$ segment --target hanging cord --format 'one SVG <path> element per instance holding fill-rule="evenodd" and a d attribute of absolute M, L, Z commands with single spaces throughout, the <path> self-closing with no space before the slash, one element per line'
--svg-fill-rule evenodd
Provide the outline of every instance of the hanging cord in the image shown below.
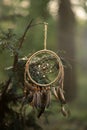
<path fill-rule="evenodd" d="M 44 48 L 46 51 L 46 47 L 47 35 L 47 27 L 48 23 L 44 22 Z"/>

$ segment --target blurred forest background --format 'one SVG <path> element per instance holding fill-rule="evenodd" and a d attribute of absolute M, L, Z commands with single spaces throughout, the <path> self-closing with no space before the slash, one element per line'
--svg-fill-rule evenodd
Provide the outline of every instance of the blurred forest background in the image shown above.
<path fill-rule="evenodd" d="M 65 83 L 64 81 L 65 94 L 71 114 L 70 118 L 66 118 L 62 116 L 61 115 L 56 108 L 57 108 L 57 105 L 54 101 L 52 107 L 49 107 L 50 111 L 47 116 L 43 116 L 39 119 L 32 119 L 30 115 L 30 121 L 33 120 L 37 122 L 39 128 L 33 128 L 31 124 L 31 128 L 26 127 L 24 130 L 32 129 L 36 129 L 55 130 L 87 130 L 87 75 L 87 0 L 0 0 L 0 33 L 9 31 L 8 30 L 8 29 L 16 34 L 18 38 L 22 36 L 27 25 L 30 20 L 33 19 L 32 25 L 33 24 L 39 24 L 37 25 L 32 27 L 28 32 L 25 39 L 22 47 L 19 53 L 20 53 L 20 58 L 27 56 L 31 53 L 41 49 L 43 49 L 43 25 L 38 23 L 47 22 L 48 24 L 48 29 L 47 48 L 52 50 L 56 52 L 63 58 L 66 63 L 65 70 Z M 6 69 L 7 67 L 11 66 L 13 61 L 13 57 L 12 56 L 8 50 L 6 50 L 2 51 L 0 48 L 0 82 L 3 82 L 8 79 L 8 75 Z M 14 130 L 17 130 L 16 126 L 15 126 Z M 0 47 L 1 45 L 1 38 L 0 40 Z M 17 122 L 16 123 L 18 126 Z"/>

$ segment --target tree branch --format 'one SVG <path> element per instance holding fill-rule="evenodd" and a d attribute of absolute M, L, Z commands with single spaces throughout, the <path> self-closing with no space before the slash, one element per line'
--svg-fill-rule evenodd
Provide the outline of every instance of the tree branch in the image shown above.
<path fill-rule="evenodd" d="M 29 29 L 34 26 L 38 25 L 43 24 L 43 22 L 35 24 L 32 24 L 33 20 L 32 18 L 25 30 L 22 36 L 19 41 L 18 51 L 19 50 L 20 50 L 24 41 L 26 35 Z M 14 70 L 16 69 L 16 65 L 18 61 L 18 54 L 17 52 L 14 56 L 13 71 Z"/>
<path fill-rule="evenodd" d="M 19 49 L 22 47 L 23 42 L 28 30 L 32 27 L 37 25 L 44 24 L 41 22 L 42 23 L 32 24 L 33 20 L 33 18 L 29 23 L 25 30 L 24 34 L 22 36 L 19 41 L 20 41 L 19 44 L 18 50 Z"/>
<path fill-rule="evenodd" d="M 22 36 L 19 41 L 19 45 L 18 50 L 22 47 L 23 42 L 28 30 L 29 30 L 33 21 L 33 18 L 29 23 L 25 30 L 24 34 Z"/>
<path fill-rule="evenodd" d="M 19 41 L 18 51 L 19 50 L 20 50 L 24 41 L 25 35 L 26 37 L 27 32 L 29 29 L 33 21 L 33 18 L 29 23 L 24 32 L 22 36 Z M 15 52 L 14 57 L 13 70 L 14 72 L 16 70 L 16 66 L 18 62 L 18 53 L 16 53 Z"/>

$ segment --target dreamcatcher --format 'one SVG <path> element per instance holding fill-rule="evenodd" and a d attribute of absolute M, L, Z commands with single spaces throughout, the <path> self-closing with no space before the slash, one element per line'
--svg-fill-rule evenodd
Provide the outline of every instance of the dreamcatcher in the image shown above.
<path fill-rule="evenodd" d="M 61 106 L 61 111 L 63 114 L 63 115 L 67 116 L 67 112 L 68 113 L 65 109 L 64 104 L 66 104 L 65 98 L 64 95 L 63 85 L 64 79 L 64 68 L 62 62 L 60 58 L 56 53 L 52 51 L 47 49 L 46 47 L 47 33 L 47 23 L 44 23 L 44 29 L 45 27 L 44 36 L 44 49 L 36 52 L 29 57 L 28 58 L 25 66 L 24 81 L 24 92 L 26 99 L 27 97 L 29 98 L 29 102 L 33 107 L 37 109 L 38 113 L 38 117 L 40 117 L 43 112 L 44 112 L 45 108 L 48 108 L 50 104 L 51 100 L 51 95 L 52 93 L 59 102 L 60 102 Z"/>

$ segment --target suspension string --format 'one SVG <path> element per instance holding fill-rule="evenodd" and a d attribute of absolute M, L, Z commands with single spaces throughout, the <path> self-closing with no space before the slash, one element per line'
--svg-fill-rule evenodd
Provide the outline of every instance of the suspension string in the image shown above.
<path fill-rule="evenodd" d="M 46 46 L 47 42 L 46 44 L 47 38 L 47 27 L 48 23 L 44 22 L 44 48 L 46 51 Z"/>

